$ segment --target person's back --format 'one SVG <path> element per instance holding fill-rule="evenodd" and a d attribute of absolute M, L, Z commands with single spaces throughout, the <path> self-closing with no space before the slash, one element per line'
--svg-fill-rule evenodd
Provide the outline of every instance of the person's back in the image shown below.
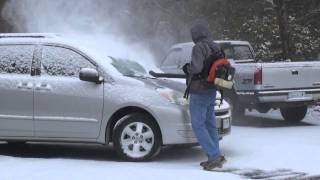
<path fill-rule="evenodd" d="M 192 51 L 192 59 L 190 65 L 183 66 L 186 73 L 192 80 L 188 82 L 190 89 L 190 109 L 192 124 L 193 129 L 197 137 L 199 143 L 208 156 L 208 161 L 203 162 L 200 164 L 204 169 L 209 170 L 217 167 L 221 167 L 224 162 L 225 162 L 225 158 L 221 154 L 219 148 L 219 140 L 216 128 L 216 123 L 214 110 L 216 95 L 216 90 L 214 86 L 207 86 L 201 78 L 191 78 L 198 75 L 202 72 L 204 65 L 204 60 L 211 55 L 216 53 L 217 57 L 222 55 L 221 49 L 218 44 L 214 43 L 214 42 L 210 36 L 208 25 L 202 23 L 198 23 L 191 28 L 191 35 L 193 40 L 195 44 Z"/>
<path fill-rule="evenodd" d="M 209 29 L 207 25 L 203 23 L 198 23 L 191 28 L 191 33 L 192 39 L 195 44 L 192 51 L 192 59 L 189 69 L 188 67 L 188 72 L 190 76 L 194 76 L 199 74 L 203 70 L 204 60 L 214 53 L 215 53 L 215 56 L 219 57 L 223 57 L 220 46 L 216 43 L 213 40 L 210 35 Z M 206 84 L 205 83 L 201 83 L 201 79 L 194 78 L 192 81 L 190 88 L 190 93 L 204 93 L 213 88 L 206 86 Z"/>

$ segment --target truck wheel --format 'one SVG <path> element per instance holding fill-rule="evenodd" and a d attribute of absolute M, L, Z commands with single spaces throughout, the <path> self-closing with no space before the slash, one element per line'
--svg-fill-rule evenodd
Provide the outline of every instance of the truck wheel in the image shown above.
<path fill-rule="evenodd" d="M 138 113 L 134 114 L 131 114 L 124 117 L 117 123 L 114 129 L 114 133 L 113 140 L 114 146 L 119 156 L 123 159 L 127 161 L 134 161 L 136 162 L 141 161 L 145 161 L 149 160 L 154 157 L 160 152 L 161 146 L 161 134 L 159 129 L 157 125 L 154 120 L 143 114 Z"/>
<path fill-rule="evenodd" d="M 295 123 L 303 120 L 307 113 L 308 107 L 306 106 L 301 106 L 299 107 L 282 108 L 280 108 L 280 110 L 281 114 L 286 121 Z"/>

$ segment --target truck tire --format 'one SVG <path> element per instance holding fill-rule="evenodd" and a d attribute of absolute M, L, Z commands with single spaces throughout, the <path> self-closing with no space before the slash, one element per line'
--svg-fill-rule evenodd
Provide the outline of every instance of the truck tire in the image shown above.
<path fill-rule="evenodd" d="M 146 115 L 139 113 L 134 113 L 136 114 L 131 114 L 124 117 L 117 123 L 114 129 L 113 142 L 115 148 L 117 153 L 123 160 L 136 162 L 143 161 L 147 161 L 151 159 L 157 155 L 160 151 L 161 147 L 161 139 L 162 139 L 160 130 L 158 126 L 152 118 Z"/>
<path fill-rule="evenodd" d="M 307 113 L 308 107 L 306 106 L 301 106 L 299 107 L 282 108 L 280 108 L 280 110 L 281 114 L 284 119 L 285 120 L 289 122 L 295 123 L 299 122 L 303 120 Z"/>

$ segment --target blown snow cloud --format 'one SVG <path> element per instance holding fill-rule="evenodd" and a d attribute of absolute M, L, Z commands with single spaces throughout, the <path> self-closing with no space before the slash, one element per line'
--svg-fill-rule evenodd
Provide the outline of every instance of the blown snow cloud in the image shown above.
<path fill-rule="evenodd" d="M 79 39 L 83 38 L 85 43 L 86 42 L 90 41 L 90 46 L 103 47 L 108 55 L 131 59 L 144 62 L 144 64 L 149 63 L 149 66 L 153 66 L 153 59 L 152 55 L 148 50 L 148 46 L 141 41 L 133 40 L 132 35 L 124 33 L 127 27 L 125 26 L 130 20 L 130 13 L 128 13 L 128 0 L 113 1 L 109 0 L 67 0 L 69 1 L 61 0 L 27 0 L 23 1 L 19 0 L 9 0 L 6 4 L 2 13 L 3 17 L 9 21 L 13 26 L 15 32 L 46 32 L 67 34 L 71 34 Z"/>

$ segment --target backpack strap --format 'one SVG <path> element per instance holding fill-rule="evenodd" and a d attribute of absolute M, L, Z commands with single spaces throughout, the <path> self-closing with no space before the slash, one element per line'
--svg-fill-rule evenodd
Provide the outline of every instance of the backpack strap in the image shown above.
<path fill-rule="evenodd" d="M 207 43 L 204 43 L 207 48 L 208 50 L 209 48 L 209 51 L 207 55 L 209 55 L 210 57 L 210 55 L 213 51 L 214 50 L 210 47 L 209 43 L 205 42 Z"/>
<path fill-rule="evenodd" d="M 219 107 L 220 107 L 223 102 L 224 97 L 224 93 L 223 90 L 220 89 L 219 91 L 221 95 L 221 97 Z"/>
<path fill-rule="evenodd" d="M 183 97 L 188 100 L 190 92 L 191 85 L 193 78 L 193 76 L 190 76 L 190 75 L 186 77 L 187 79 L 186 78 L 187 84 L 187 88 L 186 89 Z"/>

